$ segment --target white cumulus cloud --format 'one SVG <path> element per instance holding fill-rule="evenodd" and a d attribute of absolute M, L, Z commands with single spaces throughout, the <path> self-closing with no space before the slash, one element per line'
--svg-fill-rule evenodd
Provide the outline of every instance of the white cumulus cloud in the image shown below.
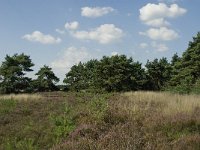
<path fill-rule="evenodd" d="M 98 42 L 102 44 L 107 44 L 118 40 L 122 38 L 123 34 L 123 31 L 119 28 L 118 28 L 113 24 L 104 24 L 94 29 L 92 29 L 88 31 L 79 31 L 71 32 L 72 36 L 73 36 L 78 39 L 85 40 L 93 40 Z"/>
<path fill-rule="evenodd" d="M 139 32 L 140 35 L 144 35 L 154 40 L 159 40 L 168 41 L 176 39 L 179 37 L 178 33 L 171 29 L 169 29 L 165 27 L 162 27 L 158 28 L 151 28 L 149 29 L 145 32 Z"/>
<path fill-rule="evenodd" d="M 115 10 L 111 7 L 84 7 L 82 8 L 81 9 L 81 15 L 85 17 L 94 18 L 100 17 L 114 11 Z"/>
<path fill-rule="evenodd" d="M 61 56 L 55 60 L 51 63 L 51 67 L 58 73 L 56 74 L 64 73 L 62 72 L 67 73 L 73 65 L 78 64 L 80 61 L 83 62 L 87 61 L 93 57 L 89 54 L 89 53 L 87 49 L 83 47 L 79 48 L 74 47 L 70 47 L 66 49 L 65 49 Z"/>
<path fill-rule="evenodd" d="M 55 31 L 60 34 L 65 34 L 65 31 L 64 30 L 56 29 Z"/>
<path fill-rule="evenodd" d="M 164 52 L 170 49 L 166 46 L 166 45 L 162 43 L 153 42 L 152 41 L 151 46 L 156 49 L 156 51 L 160 52 Z"/>
<path fill-rule="evenodd" d="M 79 25 L 80 24 L 76 21 L 72 22 L 68 22 L 65 24 L 65 28 L 69 30 L 74 30 L 78 29 Z"/>
<path fill-rule="evenodd" d="M 34 31 L 33 33 L 24 35 L 22 38 L 32 42 L 39 42 L 43 44 L 56 44 L 61 42 L 61 39 L 60 38 L 56 38 L 48 34 L 46 35 L 39 31 Z"/>
<path fill-rule="evenodd" d="M 177 4 L 172 4 L 169 6 L 168 6 L 164 3 L 155 4 L 149 3 L 148 3 L 139 10 L 140 12 L 140 20 L 144 22 L 146 24 L 150 26 L 159 27 L 164 26 L 168 26 L 169 24 L 169 22 L 165 20 L 168 18 L 175 18 L 184 14 L 188 11 L 184 8 L 179 7 Z"/>
<path fill-rule="evenodd" d="M 144 49 L 148 47 L 148 44 L 146 43 L 140 43 L 139 46 L 140 48 Z"/>
<path fill-rule="evenodd" d="M 149 26 L 158 27 L 169 26 L 170 24 L 170 23 L 162 18 L 158 18 L 158 19 L 149 20 L 144 23 Z"/>

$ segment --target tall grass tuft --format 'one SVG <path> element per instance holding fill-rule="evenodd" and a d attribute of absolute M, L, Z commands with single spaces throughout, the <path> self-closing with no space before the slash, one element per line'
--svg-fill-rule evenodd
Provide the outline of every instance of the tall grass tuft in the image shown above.
<path fill-rule="evenodd" d="M 42 96 L 38 94 L 10 94 L 8 95 L 0 95 L 0 100 L 6 100 L 10 99 L 20 101 L 36 100 L 38 100 L 42 99 Z"/>
<path fill-rule="evenodd" d="M 200 95 L 186 95 L 174 94 L 166 92 L 128 92 L 123 94 L 123 95 L 127 96 L 130 101 L 130 105 L 131 103 L 135 106 L 129 106 L 134 108 L 139 106 L 136 105 L 139 103 L 146 103 L 145 107 L 151 107 L 151 104 L 155 103 L 156 104 L 161 106 L 154 109 L 162 109 L 162 113 L 169 115 L 174 115 L 178 113 L 184 113 L 189 114 L 193 112 L 196 109 L 200 108 Z M 144 109 L 146 108 L 142 108 L 140 109 Z"/>

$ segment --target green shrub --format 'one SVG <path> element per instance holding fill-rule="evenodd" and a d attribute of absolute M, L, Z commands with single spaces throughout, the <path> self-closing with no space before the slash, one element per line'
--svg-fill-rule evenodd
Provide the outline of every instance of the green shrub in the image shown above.
<path fill-rule="evenodd" d="M 67 137 L 69 133 L 75 129 L 75 123 L 73 119 L 70 115 L 71 109 L 68 107 L 70 106 L 64 105 L 64 112 L 62 114 L 58 115 L 50 115 L 50 119 L 53 123 L 53 135 L 54 133 L 56 143 L 58 143 L 61 139 L 62 138 Z"/>

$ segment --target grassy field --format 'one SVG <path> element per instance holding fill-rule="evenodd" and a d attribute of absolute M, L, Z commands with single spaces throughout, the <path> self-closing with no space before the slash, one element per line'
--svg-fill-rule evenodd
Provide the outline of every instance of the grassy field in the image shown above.
<path fill-rule="evenodd" d="M 196 150 L 200 149 L 200 96 L 194 95 L 179 95 L 167 93 L 143 92 L 114 93 L 106 94 L 77 93 L 41 93 L 33 95 L 5 95 L 0 96 L 0 150 L 38 150 L 42 149 L 63 150 L 63 149 L 70 150 L 123 150 L 146 149 L 144 150 L 169 149 L 182 150 L 189 149 Z"/>

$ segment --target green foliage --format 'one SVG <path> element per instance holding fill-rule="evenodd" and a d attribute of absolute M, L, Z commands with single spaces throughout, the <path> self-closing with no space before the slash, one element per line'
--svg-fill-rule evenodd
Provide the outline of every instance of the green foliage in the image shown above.
<path fill-rule="evenodd" d="M 147 89 L 152 90 L 159 90 L 164 87 L 171 78 L 172 69 L 170 63 L 169 64 L 166 58 L 161 58 L 160 60 L 156 59 L 151 62 L 149 60 L 146 65 L 145 65 L 147 69 L 147 79 L 148 81 L 146 87 L 147 85 Z"/>
<path fill-rule="evenodd" d="M 25 77 L 26 73 L 32 71 L 31 67 L 35 65 L 31 61 L 30 57 L 22 53 L 21 55 L 16 54 L 12 56 L 7 55 L 5 58 L 5 60 L 2 64 L 0 68 L 0 92 L 3 93 L 13 93 L 26 92 L 29 90 L 31 78 Z"/>
<path fill-rule="evenodd" d="M 141 64 L 138 62 L 133 62 L 132 58 L 128 58 L 124 55 L 115 55 L 117 56 L 108 57 L 104 56 L 101 60 L 97 61 L 98 60 L 91 60 L 86 63 L 79 63 L 78 65 L 74 65 L 71 69 L 66 75 L 66 78 L 64 79 L 64 83 L 66 83 L 69 88 L 76 91 L 83 90 L 93 89 L 111 92 L 112 91 L 123 91 L 136 90 L 143 89 L 143 85 L 145 82 L 145 72 L 143 68 L 142 70 Z"/>
<path fill-rule="evenodd" d="M 145 75 L 144 74 L 144 69 L 142 69 L 141 64 L 138 62 L 133 62 L 132 58 L 128 58 L 124 55 L 117 55 L 109 57 L 104 56 L 100 61 L 98 66 L 97 67 L 97 75 L 96 84 L 99 88 L 109 92 L 114 91 L 126 91 L 140 89 L 143 84 Z"/>
<path fill-rule="evenodd" d="M 191 89 L 191 93 L 195 94 L 199 94 L 200 92 L 200 79 L 198 79 Z"/>
<path fill-rule="evenodd" d="M 87 88 L 86 74 L 86 70 L 84 64 L 80 62 L 78 65 L 76 65 L 72 66 L 70 71 L 66 74 L 66 77 L 63 82 L 72 90 L 77 91 L 79 91 Z"/>
<path fill-rule="evenodd" d="M 70 90 L 81 91 L 96 91 L 109 92 L 116 91 L 145 90 L 168 90 L 181 93 L 188 93 L 194 91 L 191 89 L 195 88 L 194 93 L 199 93 L 198 87 L 196 83 L 200 77 L 200 34 L 199 32 L 196 37 L 194 37 L 192 42 L 189 43 L 188 49 L 184 52 L 182 57 L 178 57 L 177 53 L 172 56 L 171 64 L 166 58 L 156 59 L 152 61 L 147 61 L 145 70 L 139 62 L 133 62 L 132 58 L 128 58 L 124 55 L 117 55 L 109 57 L 105 56 L 99 60 L 92 60 L 85 63 L 79 63 L 78 65 L 74 65 L 71 69 L 66 75 L 64 82 Z"/>
<path fill-rule="evenodd" d="M 33 81 L 34 86 L 37 92 L 38 91 L 53 91 L 58 90 L 57 86 L 55 85 L 58 81 L 59 83 L 59 78 L 56 77 L 51 68 L 45 65 L 34 75 L 37 75 L 38 77 L 37 79 Z"/>
<path fill-rule="evenodd" d="M 172 57 L 171 63 L 172 67 L 175 67 L 175 64 L 179 62 L 181 59 L 176 52 Z"/>
<path fill-rule="evenodd" d="M 177 85 L 181 83 L 184 80 L 190 80 L 190 83 L 193 84 L 200 78 L 200 33 L 198 33 L 196 37 L 193 37 L 193 41 L 189 43 L 188 49 L 185 51 L 179 61 L 176 63 L 175 64 L 176 69 L 178 73 L 172 78 L 172 83 L 173 85 Z"/>
<path fill-rule="evenodd" d="M 70 111 L 70 108 L 66 105 L 65 104 L 63 114 L 59 115 L 50 115 L 50 119 L 53 123 L 54 124 L 53 133 L 54 134 L 56 143 L 58 143 L 59 142 L 61 138 L 63 138 L 67 137 L 69 133 L 75 129 L 75 124 L 72 117 L 71 117 L 69 113 L 70 113 L 71 109 Z"/>
<path fill-rule="evenodd" d="M 98 63 L 98 61 L 96 60 L 91 60 L 85 63 L 81 63 L 81 62 L 77 65 L 72 66 L 70 70 L 66 75 L 66 77 L 63 82 L 67 85 L 67 87 L 71 90 L 77 91 L 84 90 L 95 87 L 95 82 L 96 72 L 95 70 Z"/>
<path fill-rule="evenodd" d="M 200 78 L 200 32 L 195 36 L 197 37 L 193 37 L 193 41 L 189 42 L 188 49 L 183 53 L 182 57 L 179 58 L 175 57 L 172 59 L 176 60 L 178 60 L 171 64 L 173 64 L 173 74 L 172 78 L 169 83 L 175 90 L 181 90 L 186 91 L 186 93 L 190 92 L 194 89 L 193 88 L 197 89 L 197 83 Z M 198 90 L 194 90 L 197 91 L 194 93 L 199 93 Z"/>
<path fill-rule="evenodd" d="M 98 122 L 102 121 L 105 115 L 108 108 L 107 100 L 105 96 L 102 95 L 101 97 L 96 97 L 92 99 L 93 100 L 89 102 L 89 105 L 88 109 L 90 109 L 90 115 L 91 115 L 93 120 L 97 122 Z"/>
<path fill-rule="evenodd" d="M 174 93 L 185 94 L 191 94 L 189 93 L 194 94 L 200 94 L 200 80 L 197 80 L 195 84 L 192 84 L 184 81 L 180 84 L 176 86 L 170 86 L 165 89 L 166 90 Z"/>

